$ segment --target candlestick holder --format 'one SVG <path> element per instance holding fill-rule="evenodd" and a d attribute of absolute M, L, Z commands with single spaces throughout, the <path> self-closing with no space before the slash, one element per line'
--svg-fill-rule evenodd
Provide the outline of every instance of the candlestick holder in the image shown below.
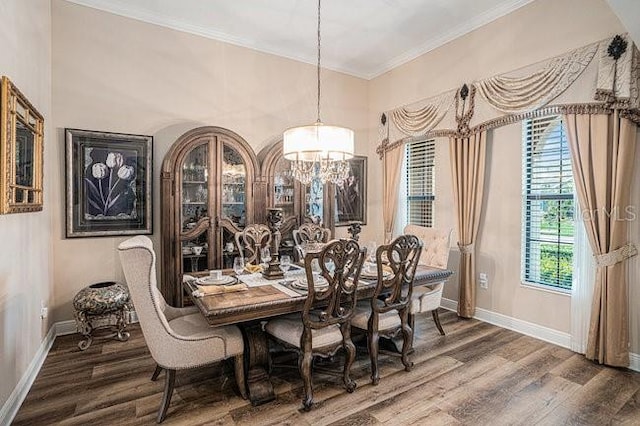
<path fill-rule="evenodd" d="M 279 249 L 281 238 L 281 234 L 279 230 L 283 221 L 283 208 L 267 208 L 267 222 L 272 234 L 272 254 L 271 259 L 266 270 L 262 272 L 263 277 L 269 280 L 284 279 L 284 272 L 280 269 L 279 254 Z"/>

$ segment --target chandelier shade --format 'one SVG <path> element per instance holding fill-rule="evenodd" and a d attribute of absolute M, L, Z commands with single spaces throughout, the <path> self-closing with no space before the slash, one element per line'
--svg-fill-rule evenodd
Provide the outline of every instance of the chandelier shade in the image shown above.
<path fill-rule="evenodd" d="M 320 76 L 321 39 L 320 32 L 320 0 L 318 0 L 317 53 L 317 119 L 314 124 L 290 128 L 283 133 L 283 157 L 291 162 L 291 168 L 294 178 L 306 185 L 315 180 L 319 180 L 323 183 L 330 182 L 336 184 L 342 183 L 349 175 L 349 161 L 354 155 L 354 131 L 343 127 L 323 124 L 320 118 L 321 81 Z"/>
<path fill-rule="evenodd" d="M 344 161 L 352 158 L 354 151 L 354 133 L 351 129 L 319 123 L 310 125 L 291 128 L 285 131 L 283 137 L 283 154 L 286 159 L 292 161 L 314 162 L 321 159 L 331 161 Z"/>

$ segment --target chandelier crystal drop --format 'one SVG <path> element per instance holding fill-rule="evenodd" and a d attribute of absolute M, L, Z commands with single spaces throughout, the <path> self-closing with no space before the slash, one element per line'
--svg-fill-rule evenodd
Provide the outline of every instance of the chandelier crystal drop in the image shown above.
<path fill-rule="evenodd" d="M 291 162 L 292 176 L 303 184 L 308 185 L 314 180 L 319 179 L 323 184 L 329 182 L 340 185 L 349 175 L 349 160 L 354 154 L 354 130 L 342 127 L 324 124 L 320 119 L 321 82 L 320 75 L 321 42 L 320 29 L 320 0 L 318 0 L 317 53 L 317 120 L 314 124 L 291 128 L 285 131 L 283 135 L 283 157 Z"/>

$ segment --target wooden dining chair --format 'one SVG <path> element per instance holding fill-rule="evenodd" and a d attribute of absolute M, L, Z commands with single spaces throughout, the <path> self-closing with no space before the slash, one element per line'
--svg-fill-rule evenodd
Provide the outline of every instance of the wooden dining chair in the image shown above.
<path fill-rule="evenodd" d="M 235 363 L 235 371 L 236 381 L 242 397 L 246 399 L 246 392 L 243 365 L 244 342 L 240 329 L 236 326 L 211 327 L 199 311 L 192 312 L 167 306 L 157 287 L 156 274 L 156 256 L 150 239 L 145 236 L 136 236 L 121 243 L 118 248 L 120 259 L 131 297 L 135 307 L 144 338 L 152 357 L 158 365 L 151 379 L 156 380 L 162 370 L 166 371 L 164 392 L 157 417 L 158 424 L 164 420 L 170 403 L 174 387 L 176 371 L 204 366 L 234 357 Z"/>
<path fill-rule="evenodd" d="M 402 235 L 389 244 L 379 246 L 376 252 L 377 274 L 377 284 L 371 301 L 360 301 L 355 309 L 352 326 L 367 331 L 367 343 L 371 364 L 371 381 L 376 386 L 380 381 L 378 364 L 379 342 L 380 337 L 391 339 L 401 334 L 403 341 L 400 356 L 406 371 L 410 371 L 412 364 L 409 359 L 413 337 L 413 331 L 409 322 L 409 312 L 415 273 L 422 249 L 422 243 L 415 235 Z M 383 263 L 387 259 L 391 272 L 385 277 Z"/>
<path fill-rule="evenodd" d="M 252 224 L 246 226 L 243 230 L 235 233 L 235 240 L 241 256 L 244 258 L 245 263 L 257 264 L 261 262 L 260 255 L 260 251 L 262 248 L 271 246 L 272 236 L 270 229 L 265 224 Z"/>
<path fill-rule="evenodd" d="M 292 232 L 295 245 L 295 250 L 298 262 L 303 260 L 305 252 L 304 245 L 309 242 L 318 243 L 325 243 L 329 240 L 330 234 L 330 230 L 319 224 L 313 223 L 303 223 L 298 229 L 294 229 Z"/>
<path fill-rule="evenodd" d="M 351 339 L 351 328 L 350 321 L 353 315 L 356 302 L 356 291 L 366 249 L 359 247 L 358 242 L 342 239 L 329 242 L 320 252 L 308 254 L 305 258 L 305 268 L 308 287 L 308 294 L 302 313 L 293 314 L 270 320 L 264 330 L 277 340 L 284 348 L 298 353 L 298 366 L 304 385 L 303 407 L 306 412 L 311 409 L 313 402 L 312 369 L 313 356 L 332 357 L 341 347 L 347 352 L 342 375 L 347 392 L 353 392 L 357 386 L 350 376 L 350 369 L 355 357 L 355 347 Z M 320 266 L 320 273 L 317 277 L 312 270 L 312 264 L 315 260 Z M 327 281 L 326 286 L 316 288 L 315 282 L 319 281 L 319 275 Z"/>

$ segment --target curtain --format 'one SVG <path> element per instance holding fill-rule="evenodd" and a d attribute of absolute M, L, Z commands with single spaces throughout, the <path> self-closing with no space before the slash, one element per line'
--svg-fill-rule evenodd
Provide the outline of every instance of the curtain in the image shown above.
<path fill-rule="evenodd" d="M 593 258 L 593 254 L 585 228 L 583 219 L 579 209 L 576 204 L 574 215 L 575 221 L 573 264 L 573 276 L 571 292 L 571 348 L 574 352 L 585 354 L 588 336 L 590 318 L 591 306 L 593 299 L 593 289 L 595 277 L 595 263 Z"/>
<path fill-rule="evenodd" d="M 402 168 L 402 162 L 404 150 L 404 144 L 399 144 L 395 148 L 385 151 L 383 161 L 383 211 L 384 233 L 385 243 L 390 242 L 393 234 L 394 223 L 396 214 L 396 206 L 398 198 L 400 178 L 400 172 Z"/>
<path fill-rule="evenodd" d="M 595 257 L 597 266 L 586 353 L 586 358 L 613 366 L 629 366 L 628 289 L 626 259 L 636 253 L 635 245 L 628 243 L 627 238 L 629 195 L 636 142 L 636 127 L 630 120 L 620 117 L 617 110 L 611 115 L 600 114 L 584 115 L 568 114 L 564 117 L 569 138 L 575 185 L 588 238 Z"/>
<path fill-rule="evenodd" d="M 472 318 L 475 311 L 475 250 L 474 246 L 477 235 L 482 207 L 486 156 L 486 131 L 482 131 L 466 137 L 450 137 L 450 146 L 454 201 L 457 218 L 458 244 L 461 253 L 458 310 L 458 315 L 464 318 Z"/>

